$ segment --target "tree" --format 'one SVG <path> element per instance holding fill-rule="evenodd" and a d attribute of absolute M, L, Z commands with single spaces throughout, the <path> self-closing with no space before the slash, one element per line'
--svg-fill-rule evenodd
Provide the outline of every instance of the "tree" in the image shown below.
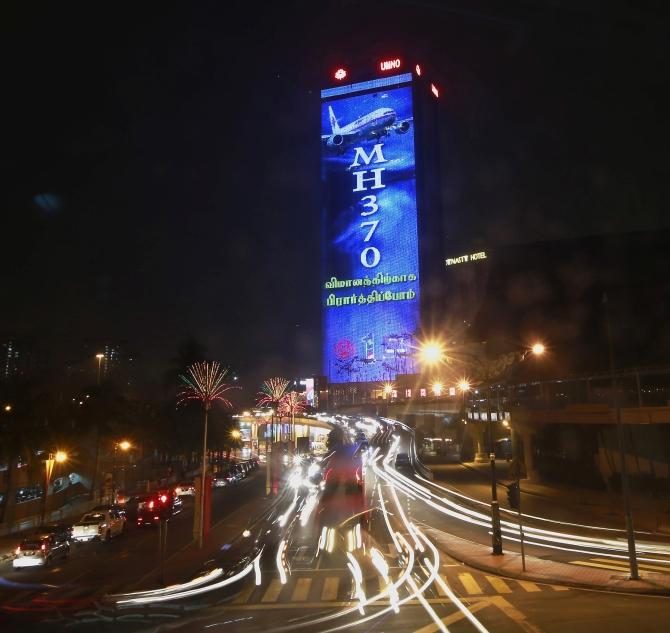
<path fill-rule="evenodd" d="M 291 441 L 294 441 L 295 416 L 303 412 L 306 406 L 305 397 L 304 395 L 296 391 L 290 391 L 285 393 L 279 401 L 278 412 L 280 418 L 286 416 L 291 418 Z"/>
<path fill-rule="evenodd" d="M 272 417 L 272 441 L 274 441 L 275 430 L 274 425 L 275 415 L 278 411 L 282 399 L 286 393 L 289 382 L 288 380 L 280 377 L 273 377 L 264 381 L 261 387 L 261 391 L 257 395 L 256 402 L 259 407 L 268 407 L 273 410 Z"/>
<path fill-rule="evenodd" d="M 201 404 L 204 411 L 204 423 L 201 484 L 200 493 L 200 525 L 198 546 L 202 549 L 204 534 L 204 506 L 207 460 L 207 436 L 208 414 L 213 405 L 218 401 L 228 408 L 232 408 L 232 404 L 223 394 L 236 387 L 224 381 L 228 372 L 227 368 L 222 369 L 218 362 L 197 362 L 189 368 L 186 374 L 179 376 L 182 383 L 178 398 L 178 405 L 190 402 L 197 402 Z"/>

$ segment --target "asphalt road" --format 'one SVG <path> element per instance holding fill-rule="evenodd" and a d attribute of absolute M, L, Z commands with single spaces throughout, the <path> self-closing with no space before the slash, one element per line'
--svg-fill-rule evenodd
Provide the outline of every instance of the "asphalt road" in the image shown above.
<path fill-rule="evenodd" d="M 132 590 L 142 583 L 143 578 L 155 571 L 160 562 L 158 540 L 160 531 L 154 527 L 138 528 L 129 520 L 125 533 L 107 542 L 94 541 L 73 545 L 69 558 L 56 560 L 48 567 L 13 569 L 11 560 L 0 564 L 0 605 L 12 608 L 32 599 L 36 594 L 53 592 L 57 588 L 78 586 L 81 590 L 81 595 L 94 596 L 115 592 Z M 228 488 L 215 488 L 212 495 L 212 524 L 216 523 L 246 502 L 265 493 L 264 472 L 259 471 Z M 186 546 L 192 539 L 194 503 L 192 498 L 185 497 L 183 510 L 169 521 L 166 556 L 167 558 Z"/>

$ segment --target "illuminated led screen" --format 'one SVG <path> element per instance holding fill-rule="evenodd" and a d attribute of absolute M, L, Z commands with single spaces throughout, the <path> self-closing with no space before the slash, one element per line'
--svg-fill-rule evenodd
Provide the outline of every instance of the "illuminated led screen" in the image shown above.
<path fill-rule="evenodd" d="M 323 90 L 321 110 L 321 170 L 323 193 L 323 251 L 324 261 L 321 291 L 324 330 L 323 347 L 323 373 L 333 383 L 393 380 L 397 373 L 414 373 L 412 349 L 419 322 L 419 259 L 418 255 L 414 131 L 411 73 L 362 83 Z"/>

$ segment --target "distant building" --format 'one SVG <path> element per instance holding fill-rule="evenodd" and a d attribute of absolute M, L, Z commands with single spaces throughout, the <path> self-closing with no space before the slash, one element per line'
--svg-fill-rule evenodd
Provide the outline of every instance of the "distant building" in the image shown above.
<path fill-rule="evenodd" d="M 0 369 L 2 372 L 2 380 L 8 380 L 19 374 L 19 367 L 20 353 L 14 341 L 8 341 L 3 343 L 0 349 Z"/>

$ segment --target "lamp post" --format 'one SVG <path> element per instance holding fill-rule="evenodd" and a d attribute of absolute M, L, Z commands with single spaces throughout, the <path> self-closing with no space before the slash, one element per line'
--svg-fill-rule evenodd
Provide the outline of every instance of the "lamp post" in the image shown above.
<path fill-rule="evenodd" d="M 47 458 L 45 461 L 45 483 L 44 500 L 42 509 L 40 525 L 44 524 L 46 514 L 48 493 L 51 477 L 55 463 L 64 463 L 67 459 L 67 454 L 63 451 L 56 451 L 56 453 L 49 453 Z"/>
<path fill-rule="evenodd" d="M 100 385 L 101 377 L 101 362 L 104 357 L 104 354 L 100 353 L 99 353 L 95 356 L 98 361 L 97 374 L 97 384 Z"/>
<path fill-rule="evenodd" d="M 241 432 L 237 429 L 233 429 L 230 434 L 233 441 L 236 443 L 240 440 L 241 436 Z"/>
<path fill-rule="evenodd" d="M 492 540 L 492 552 L 495 556 L 503 554 L 499 506 L 497 495 L 497 479 L 494 442 L 493 426 L 491 410 L 491 385 L 493 377 L 489 373 L 486 387 L 487 397 L 487 423 L 489 427 L 489 439 L 490 451 L 489 455 L 491 470 L 491 494 Z M 514 362 L 515 357 L 520 363 L 526 358 L 529 353 L 535 356 L 542 356 L 546 350 L 544 344 L 537 342 L 521 353 L 515 352 L 503 359 L 502 368 L 504 369 Z M 498 376 L 503 372 L 499 371 Z"/>
<path fill-rule="evenodd" d="M 123 440 L 119 442 L 117 441 L 114 442 L 113 458 L 112 467 L 112 489 L 111 502 L 113 505 L 116 501 L 116 461 L 117 449 L 121 449 L 122 451 L 126 452 L 132 447 L 131 443 L 127 440 Z"/>

